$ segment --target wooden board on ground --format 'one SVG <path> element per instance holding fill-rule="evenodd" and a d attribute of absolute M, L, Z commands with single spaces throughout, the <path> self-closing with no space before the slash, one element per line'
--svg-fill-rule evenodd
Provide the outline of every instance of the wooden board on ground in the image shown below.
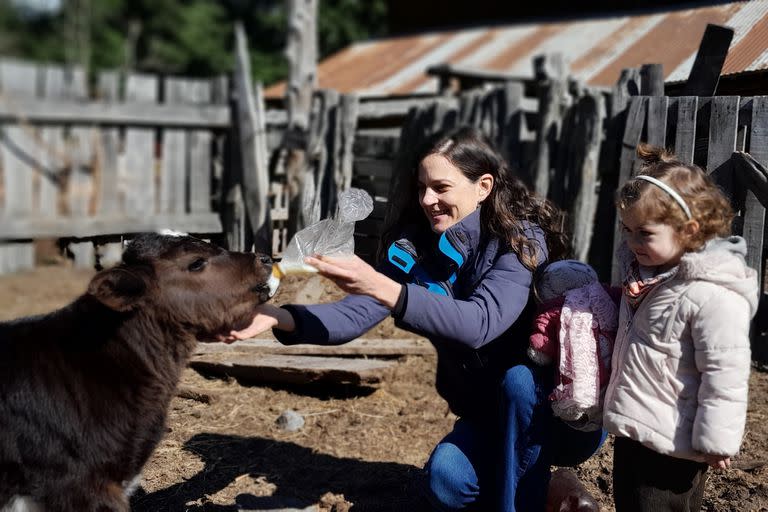
<path fill-rule="evenodd" d="M 310 344 L 284 345 L 276 341 L 267 339 L 252 339 L 234 342 L 230 344 L 220 343 L 202 343 L 198 344 L 195 358 L 199 355 L 222 353 L 249 353 L 295 355 L 336 356 L 357 356 L 398 357 L 408 355 L 430 355 L 434 353 L 434 347 L 425 339 L 368 339 L 360 338 L 341 345 L 327 346 Z"/>
<path fill-rule="evenodd" d="M 382 381 L 387 370 L 393 367 L 395 363 L 386 361 L 355 358 L 355 359 L 326 357 L 264 354 L 222 353 L 197 356 L 190 362 L 190 366 L 203 374 L 216 375 L 224 375 L 252 382 L 283 384 L 307 384 L 311 383 L 365 385 L 373 385 Z"/>

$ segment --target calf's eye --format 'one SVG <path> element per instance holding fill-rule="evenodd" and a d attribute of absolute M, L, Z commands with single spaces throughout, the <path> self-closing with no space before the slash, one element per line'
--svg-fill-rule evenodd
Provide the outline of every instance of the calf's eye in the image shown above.
<path fill-rule="evenodd" d="M 207 262 L 204 258 L 199 258 L 195 260 L 188 266 L 188 270 L 192 272 L 198 272 L 203 270 L 207 263 Z"/>

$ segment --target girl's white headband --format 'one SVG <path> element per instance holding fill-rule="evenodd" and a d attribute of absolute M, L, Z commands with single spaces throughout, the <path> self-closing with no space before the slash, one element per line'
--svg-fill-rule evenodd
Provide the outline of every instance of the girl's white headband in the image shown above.
<path fill-rule="evenodd" d="M 657 179 L 647 175 L 638 175 L 634 178 L 649 182 L 657 186 L 666 192 L 676 201 L 686 214 L 688 220 L 692 220 L 692 215 L 690 209 L 684 200 L 675 190 L 665 183 Z"/>

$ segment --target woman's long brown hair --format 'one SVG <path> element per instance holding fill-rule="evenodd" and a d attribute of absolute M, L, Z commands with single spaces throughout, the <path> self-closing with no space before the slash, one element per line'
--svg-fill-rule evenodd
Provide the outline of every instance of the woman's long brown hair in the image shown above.
<path fill-rule="evenodd" d="M 538 266 L 538 248 L 534 239 L 529 238 L 525 231 L 526 224 L 538 225 L 545 234 L 549 262 L 566 257 L 569 251 L 568 238 L 564 232 L 563 213 L 549 201 L 532 193 L 521 180 L 513 175 L 504 159 L 484 134 L 473 127 L 460 127 L 450 132 L 435 134 L 426 141 L 411 163 L 404 190 L 408 191 L 407 196 L 393 198 L 396 202 L 393 207 L 399 209 L 399 214 L 385 231 L 379 256 L 407 227 L 415 224 L 429 232 L 429 225 L 418 199 L 418 165 L 427 155 L 438 154 L 444 157 L 463 173 L 470 181 L 475 182 L 484 174 L 491 174 L 494 179 L 494 186 L 481 208 L 481 228 L 485 234 L 494 236 L 503 241 L 516 253 L 525 267 L 532 271 Z"/>

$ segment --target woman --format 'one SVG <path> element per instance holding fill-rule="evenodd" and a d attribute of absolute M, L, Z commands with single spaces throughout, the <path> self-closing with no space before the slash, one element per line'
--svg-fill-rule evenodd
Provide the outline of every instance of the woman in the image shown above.
<path fill-rule="evenodd" d="M 351 295 L 335 303 L 319 305 L 262 306 L 251 327 L 231 335 L 247 339 L 271 327 L 281 343 L 341 344 L 354 339 L 391 314 L 400 327 L 429 338 L 438 351 L 437 390 L 459 418 L 452 432 L 437 445 L 426 466 L 428 500 L 439 510 L 459 510 L 478 505 L 483 509 L 536 511 L 544 509 L 553 451 L 572 456 L 567 462 L 575 463 L 589 456 L 601 443 L 600 433 L 567 432 L 578 439 L 561 450 L 550 441 L 554 424 L 546 397 L 552 386 L 550 371 L 529 367 L 526 352 L 532 309 L 530 289 L 535 270 L 548 260 L 562 258 L 567 250 L 559 213 L 551 204 L 531 194 L 520 180 L 512 176 L 504 161 L 480 132 L 466 127 L 430 139 L 415 161 L 410 197 L 385 239 L 386 252 L 377 271 L 356 257 L 316 257 L 305 260 Z"/>

